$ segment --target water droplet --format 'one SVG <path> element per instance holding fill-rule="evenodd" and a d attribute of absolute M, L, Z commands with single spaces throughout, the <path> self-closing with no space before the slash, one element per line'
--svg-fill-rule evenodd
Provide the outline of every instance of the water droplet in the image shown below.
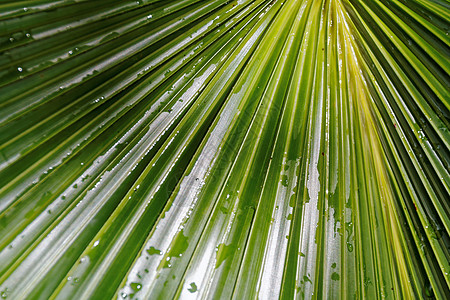
<path fill-rule="evenodd" d="M 16 69 L 20 72 L 22 72 L 24 70 L 20 67 L 19 67 Z"/>
<path fill-rule="evenodd" d="M 162 251 L 159 250 L 154 247 L 150 247 L 150 248 L 146 250 L 149 255 L 162 255 Z"/>
<path fill-rule="evenodd" d="M 143 286 L 139 283 L 134 282 L 130 284 L 130 286 L 135 292 L 139 291 L 142 287 Z"/>
<path fill-rule="evenodd" d="M 353 245 L 349 243 L 347 243 L 347 247 L 349 252 L 352 252 L 353 250 Z"/>
<path fill-rule="evenodd" d="M 340 278 L 339 274 L 337 272 L 333 272 L 332 276 L 331 274 L 331 279 L 334 281 L 338 281 Z"/>
<path fill-rule="evenodd" d="M 194 293 L 198 291 L 198 289 L 195 283 L 196 282 L 192 282 L 190 285 L 190 288 L 188 290 L 189 292 Z"/>
<path fill-rule="evenodd" d="M 421 130 L 419 130 L 418 133 L 418 135 L 420 139 L 424 139 L 425 137 L 425 135 L 423 131 Z"/>
<path fill-rule="evenodd" d="M 430 283 L 429 283 L 425 285 L 423 292 L 424 299 L 434 299 L 434 294 L 433 289 Z"/>

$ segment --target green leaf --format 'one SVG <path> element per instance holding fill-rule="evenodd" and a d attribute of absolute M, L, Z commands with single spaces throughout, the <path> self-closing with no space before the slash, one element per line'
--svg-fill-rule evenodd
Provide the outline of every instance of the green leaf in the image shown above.
<path fill-rule="evenodd" d="M 186 0 L 174 1 L 148 0 L 132 1 L 38 0 L 0 1 L 0 297 L 7 299 L 170 299 L 174 298 L 255 299 L 351 299 L 448 299 L 450 295 L 450 37 L 450 6 L 447 1 L 339 0 Z"/>

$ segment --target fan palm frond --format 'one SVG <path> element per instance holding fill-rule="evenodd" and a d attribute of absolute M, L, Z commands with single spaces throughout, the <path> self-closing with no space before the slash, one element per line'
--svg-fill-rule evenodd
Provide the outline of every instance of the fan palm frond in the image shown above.
<path fill-rule="evenodd" d="M 450 6 L 447 1 L 339 0 L 190 0 L 170 1 L 0 0 L 0 296 L 7 299 L 164 299 L 179 298 L 250 299 L 425 298 L 448 299 L 450 295 L 450 146 L 450 42 L 449 35 Z"/>

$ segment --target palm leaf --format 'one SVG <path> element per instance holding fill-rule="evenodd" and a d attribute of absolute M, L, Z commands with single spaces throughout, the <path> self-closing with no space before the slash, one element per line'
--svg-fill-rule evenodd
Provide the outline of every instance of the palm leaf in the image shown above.
<path fill-rule="evenodd" d="M 7 299 L 109 299 L 232 298 L 239 299 L 346 298 L 446 299 L 450 297 L 450 150 L 450 76 L 449 5 L 447 1 L 279 0 L 191 0 L 169 1 L 0 0 L 0 296 Z"/>

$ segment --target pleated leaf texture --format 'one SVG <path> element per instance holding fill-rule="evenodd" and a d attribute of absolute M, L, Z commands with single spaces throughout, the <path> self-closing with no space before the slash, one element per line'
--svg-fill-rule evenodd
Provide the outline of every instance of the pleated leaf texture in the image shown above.
<path fill-rule="evenodd" d="M 0 299 L 450 299 L 450 111 L 450 3 L 445 0 L 200 0 L 24 0 L 18 1 L 0 0 Z"/>

